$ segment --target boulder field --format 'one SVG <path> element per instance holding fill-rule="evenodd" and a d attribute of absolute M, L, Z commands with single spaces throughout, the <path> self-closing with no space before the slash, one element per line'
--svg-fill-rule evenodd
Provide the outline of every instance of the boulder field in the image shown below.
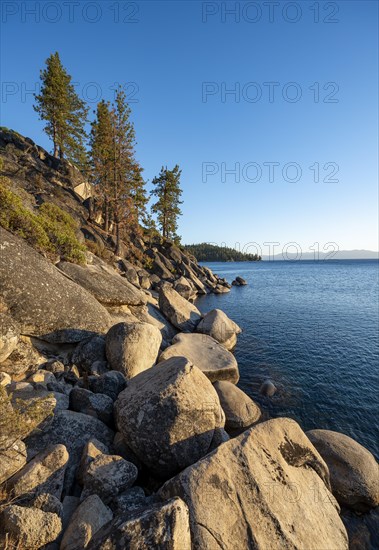
<path fill-rule="evenodd" d="M 77 266 L 61 260 L 55 266 L 18 237 L 0 229 L 0 428 L 0 547 L 59 550 L 114 550 L 123 549 L 198 550 L 241 549 L 346 550 L 359 539 L 361 549 L 372 547 L 356 534 L 377 531 L 379 495 L 377 463 L 371 453 L 346 435 L 319 429 L 305 433 L 295 421 L 286 418 L 266 419 L 257 404 L 236 385 L 239 379 L 238 363 L 232 352 L 241 328 L 218 308 L 203 315 L 192 301 L 200 293 L 229 291 L 231 286 L 170 243 L 148 249 L 150 272 L 121 257 L 111 265 L 90 254 L 87 265 Z M 233 292 L 244 292 L 242 279 Z"/>

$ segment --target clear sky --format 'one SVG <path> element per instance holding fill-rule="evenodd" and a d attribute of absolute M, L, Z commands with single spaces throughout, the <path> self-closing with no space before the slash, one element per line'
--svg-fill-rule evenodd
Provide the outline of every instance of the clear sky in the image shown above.
<path fill-rule="evenodd" d="M 39 73 L 51 51 L 59 51 L 63 63 L 78 85 L 77 90 L 95 108 L 98 99 L 113 99 L 115 82 L 124 85 L 131 103 L 137 138 L 137 157 L 145 169 L 145 178 L 151 181 L 163 164 L 172 167 L 177 163 L 182 167 L 183 214 L 178 228 L 184 243 L 207 242 L 245 247 L 250 241 L 259 243 L 264 254 L 268 252 L 267 242 L 278 242 L 277 253 L 286 243 L 296 242 L 305 250 L 318 241 L 321 250 L 326 243 L 335 242 L 340 249 L 364 248 L 378 251 L 378 5 L 377 1 L 299 2 L 226 2 L 176 1 L 110 2 L 71 1 L 2 1 L 1 63 L 2 68 L 1 125 L 15 129 L 50 150 L 51 146 L 33 109 L 32 91 L 38 85 Z"/>

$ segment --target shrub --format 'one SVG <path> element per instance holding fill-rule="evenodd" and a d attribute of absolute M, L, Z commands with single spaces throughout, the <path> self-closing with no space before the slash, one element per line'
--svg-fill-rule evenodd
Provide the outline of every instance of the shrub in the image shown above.
<path fill-rule="evenodd" d="M 54 204 L 44 203 L 36 214 L 25 208 L 20 197 L 11 191 L 7 186 L 7 178 L 0 177 L 0 225 L 7 230 L 23 238 L 35 249 L 50 256 L 59 255 L 68 261 L 81 264 L 85 262 L 84 253 L 86 249 L 78 240 L 75 233 L 78 225 L 72 217 Z"/>

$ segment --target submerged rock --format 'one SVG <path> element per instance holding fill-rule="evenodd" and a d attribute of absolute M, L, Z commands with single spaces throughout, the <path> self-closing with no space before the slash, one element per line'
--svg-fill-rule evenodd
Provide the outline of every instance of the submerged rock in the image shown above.
<path fill-rule="evenodd" d="M 224 444 L 170 480 L 160 489 L 159 494 L 163 498 L 178 496 L 184 500 L 189 508 L 192 548 L 200 550 L 204 548 L 221 548 L 225 550 L 252 548 L 259 550 L 306 549 L 331 549 L 348 550 L 347 534 L 339 515 L 339 506 L 329 490 L 329 476 L 327 466 L 295 421 L 281 418 L 259 424 Z"/>
<path fill-rule="evenodd" d="M 379 465 L 371 453 L 353 439 L 341 433 L 327 430 L 310 430 L 306 434 L 309 438 L 329 467 L 332 490 L 334 495 L 340 504 L 358 511 L 364 512 L 379 505 Z"/>
<path fill-rule="evenodd" d="M 157 476 L 166 478 L 193 463 L 208 452 L 216 429 L 224 426 L 225 418 L 221 408 L 217 394 L 210 382 L 199 369 L 182 357 L 174 357 L 138 375 L 130 380 L 127 387 L 119 396 L 115 405 L 115 409 L 118 428 L 128 445 L 141 461 Z"/>
<path fill-rule="evenodd" d="M 260 393 L 265 396 L 270 397 L 271 397 L 276 393 L 277 389 L 273 382 L 270 380 L 265 380 L 261 386 L 260 389 Z"/>
<path fill-rule="evenodd" d="M 225 349 L 224 347 L 211 337 L 204 334 L 184 334 L 180 333 L 172 339 L 173 345 L 167 348 L 162 353 L 159 357 L 159 363 L 173 357 L 185 357 L 196 366 L 213 382 L 217 380 L 225 380 L 233 383 L 237 383 L 239 379 L 239 374 L 237 362 L 233 354 Z"/>

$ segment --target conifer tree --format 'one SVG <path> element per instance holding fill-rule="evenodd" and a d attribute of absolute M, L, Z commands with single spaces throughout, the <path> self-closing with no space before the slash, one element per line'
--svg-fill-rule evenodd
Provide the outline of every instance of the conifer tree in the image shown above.
<path fill-rule="evenodd" d="M 158 198 L 157 202 L 153 205 L 151 209 L 153 213 L 157 214 L 157 220 L 164 238 L 172 239 L 175 241 L 179 241 L 177 234 L 177 223 L 178 217 L 182 214 L 179 205 L 183 203 L 180 199 L 182 192 L 180 185 L 181 170 L 177 164 L 172 170 L 162 167 L 159 176 L 154 178 L 152 182 L 155 187 L 150 193 Z"/>
<path fill-rule="evenodd" d="M 110 195 L 112 188 L 112 177 L 113 149 L 114 117 L 109 103 L 103 100 L 97 105 L 96 119 L 91 123 L 90 146 L 91 170 L 91 177 L 95 190 L 96 202 L 102 211 L 104 218 L 104 230 L 108 232 L 111 218 L 110 199 Z"/>
<path fill-rule="evenodd" d="M 144 216 L 147 199 L 144 188 L 145 183 L 142 177 L 142 169 L 135 157 L 135 133 L 133 124 L 130 120 L 131 112 L 126 100 L 125 94 L 121 88 L 116 93 L 115 103 L 110 107 L 109 103 L 101 102 L 98 106 L 96 119 L 92 125 L 90 144 L 91 148 L 91 160 L 93 180 L 104 216 L 104 228 L 108 233 L 111 222 L 116 239 L 116 255 L 121 252 L 121 238 L 124 232 L 138 229 L 138 219 Z"/>
<path fill-rule="evenodd" d="M 71 77 L 62 65 L 58 52 L 54 52 L 46 61 L 46 68 L 42 70 L 40 78 L 42 82 L 40 94 L 35 96 L 36 103 L 34 107 L 41 120 L 46 121 L 45 132 L 53 141 L 53 153 L 55 158 L 66 158 L 82 168 L 86 163 L 86 153 L 84 144 L 86 137 L 85 126 L 88 110 L 84 103 L 77 94 L 71 81 Z"/>

